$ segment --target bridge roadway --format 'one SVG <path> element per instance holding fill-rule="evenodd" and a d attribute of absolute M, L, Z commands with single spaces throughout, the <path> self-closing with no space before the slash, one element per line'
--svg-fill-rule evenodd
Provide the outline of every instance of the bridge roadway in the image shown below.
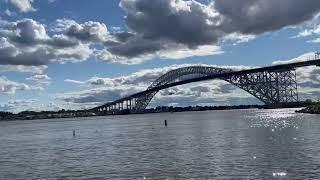
<path fill-rule="evenodd" d="M 148 89 L 144 91 L 137 93 L 131 95 L 103 105 L 92 109 L 92 110 L 96 110 L 102 107 L 103 107 L 119 103 L 126 101 L 128 101 L 136 97 L 142 96 L 146 94 L 148 94 L 172 87 L 186 84 L 196 82 L 205 81 L 215 79 L 221 79 L 233 76 L 245 75 L 246 74 L 262 72 L 269 72 L 283 71 L 294 70 L 298 68 L 309 66 L 320 66 L 320 58 L 316 58 L 318 59 L 312 60 L 299 62 L 284 64 L 275 65 L 266 67 L 257 68 L 241 70 L 237 71 L 233 71 L 220 74 L 208 75 L 206 76 L 193 78 L 185 80 L 182 80 L 178 82 L 174 82 L 167 84 Z"/>

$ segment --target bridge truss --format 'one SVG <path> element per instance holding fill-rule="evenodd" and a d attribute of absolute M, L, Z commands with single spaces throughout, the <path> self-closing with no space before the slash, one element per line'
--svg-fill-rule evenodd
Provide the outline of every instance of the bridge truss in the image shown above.
<path fill-rule="evenodd" d="M 92 109 L 92 111 L 102 114 L 111 114 L 132 113 L 143 113 L 154 96 L 161 90 L 176 86 L 196 82 L 217 79 L 226 81 L 240 88 L 249 93 L 267 105 L 274 107 L 278 107 L 288 103 L 299 102 L 296 77 L 296 68 L 306 66 L 315 65 L 319 66 L 320 60 L 316 60 L 282 65 L 273 66 L 262 68 L 250 69 L 237 71 L 230 69 L 202 66 L 193 66 L 176 69 L 169 72 L 160 77 L 149 86 L 147 90 L 103 105 Z"/>

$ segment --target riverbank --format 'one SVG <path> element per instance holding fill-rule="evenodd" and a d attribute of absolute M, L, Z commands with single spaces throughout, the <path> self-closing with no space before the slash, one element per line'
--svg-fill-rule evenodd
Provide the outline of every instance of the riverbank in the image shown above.
<path fill-rule="evenodd" d="M 307 106 L 306 108 L 296 111 L 297 113 L 301 113 L 316 114 L 320 114 L 320 104 L 319 102 L 317 103 L 313 103 Z"/>
<path fill-rule="evenodd" d="M 85 110 L 62 110 L 58 111 L 44 111 L 40 112 L 26 111 L 15 114 L 6 112 L 0 112 L 0 121 L 4 121 L 27 120 L 48 119 L 67 118 L 90 117 L 95 116 L 101 116 L 124 115 L 128 115 L 132 114 L 127 110 L 110 112 L 92 112 Z M 153 108 L 146 109 L 142 114 L 165 113 L 170 112 L 172 113 L 177 112 L 202 111 L 224 110 L 245 109 L 264 109 L 268 107 L 264 105 L 240 105 L 238 106 L 196 106 L 180 107 L 164 106 Z"/>
<path fill-rule="evenodd" d="M 43 112 L 26 111 L 15 114 L 6 112 L 0 112 L 0 121 L 29 120 L 46 119 L 69 118 L 88 117 L 97 116 L 103 116 L 124 115 L 128 115 L 133 114 L 128 110 L 117 111 L 109 112 L 104 111 L 102 112 L 92 112 L 88 110 L 62 110 L 58 111 L 41 111 Z M 146 109 L 146 110 L 140 114 L 144 114 L 165 113 L 183 112 L 200 111 L 211 111 L 245 109 L 275 109 L 275 107 L 270 107 L 266 105 L 239 105 L 237 106 L 194 106 L 182 107 L 164 106 L 153 108 Z M 298 103 L 292 103 L 277 107 L 278 108 L 293 108 L 306 107 L 302 101 Z"/>
<path fill-rule="evenodd" d="M 7 121 L 26 120 L 32 120 L 45 119 L 72 118 L 85 117 L 98 116 L 94 113 L 89 111 L 81 110 L 62 110 L 58 111 L 43 111 L 39 112 L 29 111 L 24 111 L 16 114 L 12 113 L 4 112 L 0 112 L 0 121 Z"/>

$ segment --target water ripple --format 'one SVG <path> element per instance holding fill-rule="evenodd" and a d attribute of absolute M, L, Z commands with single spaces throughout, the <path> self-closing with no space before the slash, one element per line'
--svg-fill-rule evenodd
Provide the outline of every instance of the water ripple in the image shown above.
<path fill-rule="evenodd" d="M 268 110 L 245 110 L 156 114 L 125 116 L 101 117 L 74 119 L 31 121 L 0 122 L 0 179 L 44 179 L 48 180 L 65 179 L 284 179 L 320 179 L 320 125 L 319 116 L 298 114 L 294 113 L 294 109 L 270 109 Z M 164 127 L 163 123 L 164 119 L 168 120 L 169 127 Z M 76 138 L 71 134 L 76 129 Z"/>

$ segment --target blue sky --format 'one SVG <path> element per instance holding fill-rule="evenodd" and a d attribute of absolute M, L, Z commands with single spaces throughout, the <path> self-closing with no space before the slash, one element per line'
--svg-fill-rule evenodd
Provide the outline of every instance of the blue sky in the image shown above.
<path fill-rule="evenodd" d="M 264 66 L 269 65 L 278 60 L 292 60 L 301 56 L 306 57 L 318 50 L 320 29 L 320 3 L 316 0 L 306 0 L 302 2 L 294 0 L 275 1 L 271 0 L 267 3 L 262 0 L 236 2 L 229 0 L 200 1 L 168 0 L 151 1 L 144 0 L 19 0 L 0 0 L 0 110 L 17 112 L 24 110 L 79 109 L 98 105 L 146 88 L 156 78 L 172 68 L 197 64 L 237 67 Z M 259 102 L 248 94 L 221 81 L 197 83 L 167 90 L 158 94 L 151 105 L 204 105 L 250 104 Z M 311 67 L 299 70 L 300 88 L 301 94 L 307 98 L 317 98 L 320 80 L 317 75 L 319 70 Z M 204 87 L 204 91 L 197 87 Z"/>

